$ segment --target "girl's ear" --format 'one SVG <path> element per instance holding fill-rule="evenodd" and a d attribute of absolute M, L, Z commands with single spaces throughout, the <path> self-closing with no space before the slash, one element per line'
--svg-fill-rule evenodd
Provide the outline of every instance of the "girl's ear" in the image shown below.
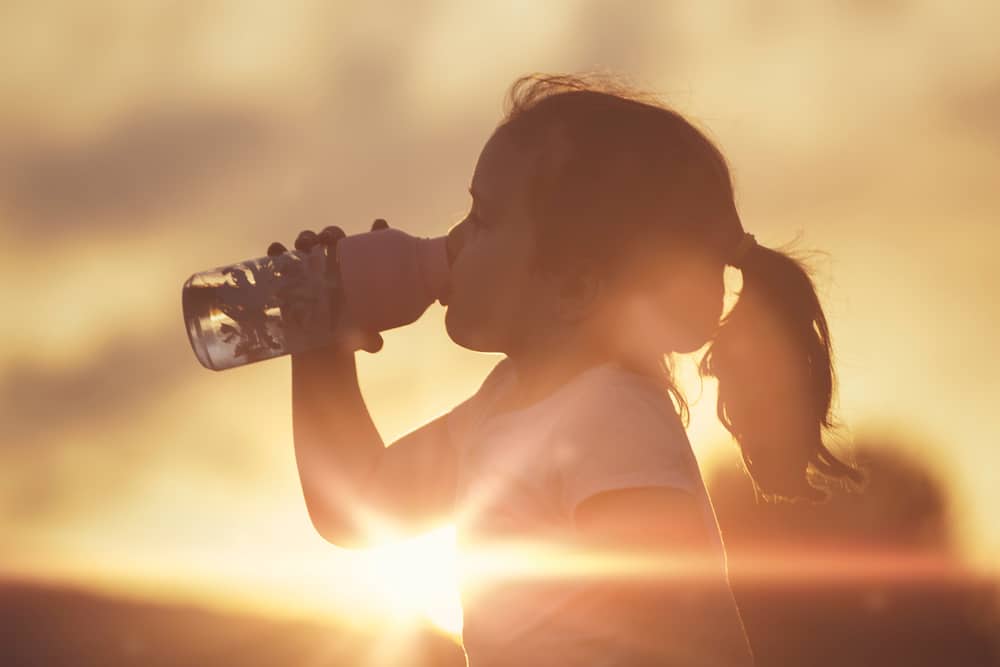
<path fill-rule="evenodd" d="M 562 320 L 568 322 L 578 322 L 586 318 L 595 308 L 604 291 L 604 281 L 592 271 L 580 271 L 560 279 L 556 301 L 556 309 L 558 317 Z"/>

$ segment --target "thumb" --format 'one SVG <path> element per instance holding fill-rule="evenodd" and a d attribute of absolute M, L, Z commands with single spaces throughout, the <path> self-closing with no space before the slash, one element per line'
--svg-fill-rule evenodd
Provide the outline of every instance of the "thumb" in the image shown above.
<path fill-rule="evenodd" d="M 361 349 L 373 354 L 381 350 L 384 344 L 384 341 L 381 335 L 377 332 L 373 332 L 365 335 L 365 339 Z"/>

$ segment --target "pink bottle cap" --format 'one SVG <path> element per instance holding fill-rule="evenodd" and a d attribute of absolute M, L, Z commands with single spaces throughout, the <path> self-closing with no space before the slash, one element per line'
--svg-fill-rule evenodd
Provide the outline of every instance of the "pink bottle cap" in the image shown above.
<path fill-rule="evenodd" d="M 406 325 L 416 320 L 435 299 L 445 304 L 450 286 L 450 269 L 446 247 L 447 236 L 432 238 L 416 238 L 398 229 L 390 228 L 345 237 L 337 243 L 337 256 L 346 309 L 353 322 L 368 331 L 381 331 Z"/>

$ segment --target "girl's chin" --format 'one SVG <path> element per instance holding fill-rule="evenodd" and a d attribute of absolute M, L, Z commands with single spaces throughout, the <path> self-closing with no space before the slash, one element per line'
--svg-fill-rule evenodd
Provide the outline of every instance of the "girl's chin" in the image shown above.
<path fill-rule="evenodd" d="M 484 332 L 481 327 L 475 327 L 471 323 L 463 321 L 458 315 L 459 311 L 454 310 L 454 305 L 446 309 L 445 320 L 445 327 L 450 339 L 456 344 L 469 350 L 481 352 L 496 352 L 498 347 L 489 340 L 488 332 Z"/>

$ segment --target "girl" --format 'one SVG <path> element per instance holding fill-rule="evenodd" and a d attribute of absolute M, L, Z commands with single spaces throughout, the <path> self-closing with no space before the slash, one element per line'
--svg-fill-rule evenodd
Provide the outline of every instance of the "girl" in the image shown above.
<path fill-rule="evenodd" d="M 458 537 L 465 648 L 470 667 L 553 665 L 752 665 L 751 653 L 728 585 L 724 552 L 715 516 L 687 437 L 688 406 L 671 378 L 673 353 L 690 353 L 710 344 L 698 370 L 719 380 L 718 416 L 737 441 L 758 493 L 775 498 L 822 498 L 825 492 L 809 483 L 831 478 L 859 479 L 857 471 L 830 454 L 820 435 L 829 426 L 833 375 L 828 328 L 810 278 L 797 260 L 759 244 L 740 225 L 726 161 L 714 145 L 684 118 L 653 99 L 582 77 L 532 75 L 516 81 L 509 94 L 507 114 L 482 150 L 471 181 L 472 209 L 448 234 L 453 275 L 445 322 L 450 339 L 468 349 L 505 354 L 472 397 L 386 448 L 372 422 L 359 389 L 353 351 L 380 349 L 380 336 L 292 357 L 293 427 L 298 468 L 311 521 L 326 540 L 353 548 L 453 521 Z M 737 304 L 722 321 L 725 265 L 741 267 L 744 281 Z M 296 248 L 335 243 L 344 233 L 334 227 L 300 234 Z"/>

